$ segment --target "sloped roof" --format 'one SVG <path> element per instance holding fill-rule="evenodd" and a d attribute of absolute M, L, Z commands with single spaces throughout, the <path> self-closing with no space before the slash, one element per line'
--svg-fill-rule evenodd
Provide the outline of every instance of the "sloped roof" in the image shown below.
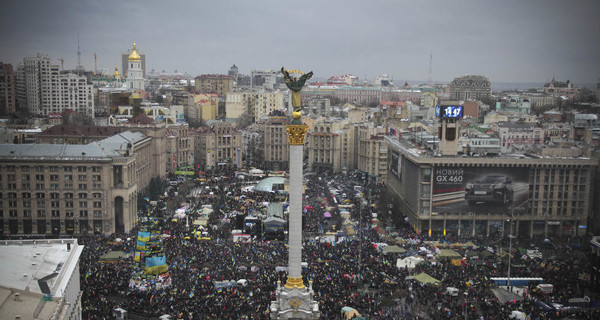
<path fill-rule="evenodd" d="M 56 144 L 0 144 L 0 158 L 8 159 L 15 158 L 13 159 L 34 158 L 39 160 L 50 159 L 79 158 L 88 159 L 92 159 L 118 157 L 123 156 L 125 151 L 128 149 L 128 144 L 134 144 L 146 138 L 144 134 L 137 132 L 128 131 L 102 140 L 84 145 Z"/>

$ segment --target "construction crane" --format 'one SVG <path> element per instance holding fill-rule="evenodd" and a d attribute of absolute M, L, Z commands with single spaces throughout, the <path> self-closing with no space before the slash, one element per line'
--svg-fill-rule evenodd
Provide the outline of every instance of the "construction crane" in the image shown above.
<path fill-rule="evenodd" d="M 98 75 L 97 74 L 97 55 L 94 51 L 93 57 L 94 55 L 94 76 Z"/>
<path fill-rule="evenodd" d="M 61 71 L 64 71 L 64 60 L 62 57 L 58 59 L 61 63 Z"/>

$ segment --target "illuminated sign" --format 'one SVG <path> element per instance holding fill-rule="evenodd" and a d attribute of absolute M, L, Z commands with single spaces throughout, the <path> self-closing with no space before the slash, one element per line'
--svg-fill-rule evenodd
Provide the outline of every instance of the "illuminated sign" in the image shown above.
<path fill-rule="evenodd" d="M 462 118 L 463 116 L 463 106 L 441 106 L 440 115 L 441 117 L 446 118 Z"/>

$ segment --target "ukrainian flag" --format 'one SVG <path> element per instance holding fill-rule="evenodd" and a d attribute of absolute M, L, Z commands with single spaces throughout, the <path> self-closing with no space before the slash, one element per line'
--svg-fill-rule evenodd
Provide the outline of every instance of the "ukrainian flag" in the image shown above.
<path fill-rule="evenodd" d="M 144 231 L 139 231 L 138 234 L 138 241 L 141 241 L 146 242 L 150 240 L 150 232 Z"/>

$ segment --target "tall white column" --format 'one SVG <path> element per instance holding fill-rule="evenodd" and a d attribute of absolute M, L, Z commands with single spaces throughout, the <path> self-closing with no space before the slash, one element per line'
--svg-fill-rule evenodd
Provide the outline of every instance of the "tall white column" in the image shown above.
<path fill-rule="evenodd" d="M 297 279 L 301 278 L 302 242 L 302 202 L 303 192 L 302 188 L 303 160 L 303 145 L 290 145 L 290 157 L 289 196 L 289 238 L 288 277 Z"/>

